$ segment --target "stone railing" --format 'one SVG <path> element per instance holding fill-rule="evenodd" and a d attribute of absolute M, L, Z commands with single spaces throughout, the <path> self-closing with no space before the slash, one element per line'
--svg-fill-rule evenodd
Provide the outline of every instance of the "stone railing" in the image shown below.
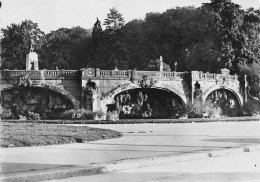
<path fill-rule="evenodd" d="M 144 76 L 152 77 L 154 79 L 159 80 L 157 79 L 164 80 L 180 80 L 184 79 L 185 72 L 171 72 L 149 71 L 123 70 L 102 70 L 90 68 L 82 69 L 82 78 L 88 79 L 88 78 L 111 79 L 123 79 L 142 80 Z M 41 70 L 0 70 L 0 79 L 10 79 L 14 78 L 15 79 L 22 75 L 29 75 L 30 79 L 34 80 L 41 79 L 74 79 L 79 78 L 80 71 L 76 70 L 47 70 L 45 69 Z M 192 71 L 191 76 L 192 80 L 204 80 L 211 81 L 227 79 L 232 80 L 238 80 L 238 75 L 222 74 L 217 74 L 205 73 L 198 71 Z"/>
<path fill-rule="evenodd" d="M 163 80 L 167 80 L 178 79 L 184 79 L 185 72 L 163 72 Z"/>
<path fill-rule="evenodd" d="M 78 72 L 79 74 L 78 70 L 65 70 L 65 75 L 68 76 L 77 76 Z"/>
<path fill-rule="evenodd" d="M 40 80 L 47 79 L 67 79 L 76 78 L 76 77 L 79 73 L 79 71 L 77 70 L 45 70 L 47 69 L 41 70 L 9 70 L 5 69 L 7 70 L 1 70 L 0 73 L 0 78 L 5 79 L 16 79 L 20 76 L 24 75 L 28 75 L 30 79 L 35 80 L 42 79 Z"/>
<path fill-rule="evenodd" d="M 226 79 L 233 80 L 237 80 L 238 78 L 238 76 L 237 75 L 223 74 L 217 74 L 205 73 L 198 71 L 193 71 L 191 72 L 192 78 L 192 80 L 205 80 L 210 81 L 221 80 Z"/>
<path fill-rule="evenodd" d="M 102 70 L 90 68 L 86 69 L 82 69 L 82 78 L 85 79 L 91 78 L 110 79 L 125 79 L 142 80 L 144 76 L 151 77 L 154 79 L 168 80 L 177 79 L 183 79 L 185 72 L 169 72 L 151 71 L 147 71 L 127 70 Z"/>
<path fill-rule="evenodd" d="M 43 79 L 44 77 L 44 71 L 42 70 L 4 70 L 2 71 L 3 75 L 2 73 L 2 78 L 13 79 L 11 78 L 16 78 L 23 75 L 27 75 L 31 78 L 38 79 Z"/>
<path fill-rule="evenodd" d="M 119 71 L 115 70 L 101 70 L 97 69 L 96 72 L 96 76 L 99 77 L 113 77 L 122 78 L 129 77 L 129 75 L 128 71 L 124 70 L 117 70 Z"/>

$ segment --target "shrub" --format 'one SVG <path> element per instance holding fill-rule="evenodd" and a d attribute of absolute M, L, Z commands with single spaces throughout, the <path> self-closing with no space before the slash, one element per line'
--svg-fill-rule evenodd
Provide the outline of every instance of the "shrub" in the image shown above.
<path fill-rule="evenodd" d="M 95 114 L 94 115 L 98 116 L 96 117 L 100 117 L 104 116 L 104 113 L 101 111 L 97 111 L 93 113 Z"/>
<path fill-rule="evenodd" d="M 110 111 L 108 112 L 107 113 L 107 118 L 105 119 L 110 120 L 116 121 L 114 120 L 119 120 L 119 113 L 116 111 Z"/>
<path fill-rule="evenodd" d="M 95 112 L 83 109 L 76 109 L 78 110 L 70 109 L 72 110 L 68 110 L 62 113 L 61 117 L 64 119 L 85 119 L 89 120 L 94 119 L 95 114 L 96 114 Z"/>
<path fill-rule="evenodd" d="M 252 103 L 246 103 L 244 106 L 244 111 L 243 115 L 250 116 L 252 116 L 259 115 L 260 111 L 259 113 L 259 108 L 255 105 Z"/>
<path fill-rule="evenodd" d="M 216 109 L 211 101 L 207 101 L 203 102 L 201 100 L 197 99 L 195 99 L 193 103 L 190 102 L 185 105 L 185 114 L 188 115 L 189 118 L 201 118 L 205 116 L 206 113 L 207 115 L 207 117 L 214 118 L 219 117 L 220 115 L 220 113 L 217 108 Z"/>
<path fill-rule="evenodd" d="M 8 118 L 12 117 L 12 115 L 10 111 L 11 110 L 6 109 L 0 105 L 0 118 Z"/>
<path fill-rule="evenodd" d="M 33 113 L 35 112 L 28 111 L 28 118 L 27 116 L 28 120 L 40 120 L 41 118 L 39 114 L 37 113 Z"/>
<path fill-rule="evenodd" d="M 95 120 L 105 120 L 105 114 L 104 113 L 100 111 L 97 111 L 93 113 L 94 119 Z"/>
<path fill-rule="evenodd" d="M 72 109 L 68 110 L 64 112 L 61 114 L 61 118 L 66 119 L 72 119 L 73 117 L 74 111 L 75 110 Z"/>
<path fill-rule="evenodd" d="M 94 114 L 93 111 L 85 110 L 86 109 L 81 109 L 80 113 L 82 114 L 82 118 L 80 119 L 86 119 L 90 120 L 94 118 Z"/>

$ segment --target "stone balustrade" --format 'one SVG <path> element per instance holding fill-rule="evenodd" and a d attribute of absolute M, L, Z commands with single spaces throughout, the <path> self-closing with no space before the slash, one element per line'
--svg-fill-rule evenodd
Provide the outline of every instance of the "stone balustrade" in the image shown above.
<path fill-rule="evenodd" d="M 149 71 L 123 70 L 104 70 L 89 68 L 81 70 L 83 79 L 93 78 L 104 79 L 128 79 L 141 80 L 145 76 L 151 77 L 155 79 L 166 80 L 180 80 L 184 79 L 185 74 L 190 74 L 187 72 L 171 72 Z M 29 75 L 30 79 L 69 79 L 76 79 L 80 72 L 81 71 L 75 70 L 45 70 L 47 69 L 39 70 L 9 70 L 0 70 L 0 78 L 4 79 L 7 78 L 7 79 L 16 78 L 22 75 Z M 211 81 L 227 79 L 232 80 L 238 80 L 238 75 L 205 73 L 198 71 L 192 71 L 191 76 L 192 80 L 204 80 Z"/>
<path fill-rule="evenodd" d="M 226 79 L 233 80 L 237 80 L 238 78 L 238 76 L 237 75 L 223 74 L 219 74 L 205 73 L 198 71 L 193 71 L 191 72 L 192 80 L 202 80 L 213 81 Z"/>
<path fill-rule="evenodd" d="M 79 72 L 78 70 L 63 70 L 65 69 L 59 70 L 45 70 L 47 69 L 39 70 L 10 70 L 6 69 L 0 71 L 0 78 L 5 79 L 16 79 L 20 76 L 25 75 L 29 75 L 29 78 L 33 80 L 37 80 L 52 79 L 67 79 L 76 78 Z"/>
<path fill-rule="evenodd" d="M 142 80 L 144 76 L 153 77 L 151 78 L 165 80 L 179 79 L 183 79 L 185 72 L 169 72 L 151 71 L 147 71 L 127 70 L 102 70 L 90 68 L 86 68 L 88 69 L 82 69 L 82 78 L 86 78 L 84 79 L 91 78 L 110 79 L 129 79 Z"/>

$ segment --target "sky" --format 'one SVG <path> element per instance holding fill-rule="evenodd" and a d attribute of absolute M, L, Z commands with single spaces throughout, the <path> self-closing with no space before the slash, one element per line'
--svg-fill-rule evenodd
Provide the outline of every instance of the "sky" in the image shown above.
<path fill-rule="evenodd" d="M 48 33 L 53 30 L 63 27 L 67 28 L 71 28 L 76 26 L 80 26 L 86 29 L 91 29 L 95 23 L 97 16 L 102 23 L 112 7 L 115 7 L 123 16 L 126 22 L 136 19 L 144 19 L 146 14 L 150 12 L 159 12 L 161 13 L 168 9 L 177 7 L 190 6 L 200 7 L 202 3 L 209 2 L 211 0 L 0 0 L 2 2 L 2 6 L 0 10 L 0 24 L 1 28 L 5 28 L 13 23 L 18 24 L 27 19 L 29 19 L 38 24 L 39 28 L 46 33 Z M 235 3 L 241 5 L 244 10 L 250 7 L 253 7 L 258 10 L 260 6 L 260 0 L 231 0 Z"/>

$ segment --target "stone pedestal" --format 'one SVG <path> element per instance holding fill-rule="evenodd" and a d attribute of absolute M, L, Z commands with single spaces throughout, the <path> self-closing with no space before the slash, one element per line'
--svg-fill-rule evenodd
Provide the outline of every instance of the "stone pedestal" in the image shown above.
<path fill-rule="evenodd" d="M 26 55 L 26 70 L 39 70 L 38 61 L 38 54 L 35 52 L 30 52 L 30 53 Z"/>

